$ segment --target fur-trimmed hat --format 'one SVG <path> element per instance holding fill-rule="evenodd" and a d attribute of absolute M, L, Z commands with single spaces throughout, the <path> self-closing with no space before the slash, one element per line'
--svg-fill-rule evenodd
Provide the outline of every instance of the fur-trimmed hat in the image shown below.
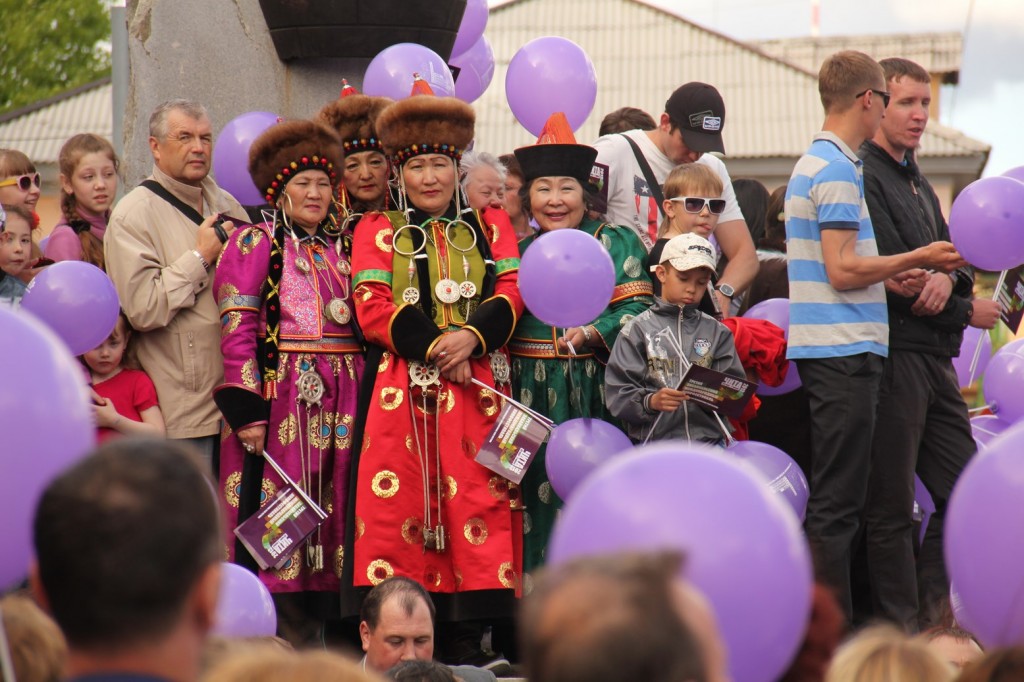
<path fill-rule="evenodd" d="M 341 143 L 336 132 L 319 123 L 307 120 L 282 121 L 270 127 L 254 140 L 250 148 L 248 169 L 253 181 L 268 203 L 273 203 L 291 177 L 305 170 L 322 170 L 330 177 L 332 187 L 336 184 L 336 169 L 342 161 Z"/>
<path fill-rule="evenodd" d="M 385 152 L 400 165 L 413 156 L 423 154 L 446 154 L 457 161 L 474 138 L 475 112 L 470 105 L 454 97 L 438 97 L 423 95 L 416 95 L 390 105 L 378 117 L 376 127 L 382 141 Z"/>
<path fill-rule="evenodd" d="M 374 97 L 361 94 L 352 94 L 340 98 L 323 106 L 315 120 L 339 132 L 345 155 L 365 151 L 378 151 L 383 153 L 383 148 L 376 130 L 376 120 L 383 110 L 394 102 L 388 97 Z"/>

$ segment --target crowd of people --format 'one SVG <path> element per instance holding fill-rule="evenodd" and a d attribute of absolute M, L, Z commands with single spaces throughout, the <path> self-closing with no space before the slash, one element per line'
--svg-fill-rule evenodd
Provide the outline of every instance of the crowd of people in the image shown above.
<path fill-rule="evenodd" d="M 578 144 L 564 116 L 555 111 L 536 144 L 513 150 L 473 150 L 475 111 L 461 100 L 418 94 L 397 102 L 347 91 L 307 120 L 281 121 L 252 142 L 247 169 L 266 203 L 243 207 L 210 177 L 214 125 L 201 103 L 171 99 L 153 110 L 149 123 L 152 174 L 116 202 L 119 162 L 109 142 L 92 134 L 71 137 L 60 152 L 61 219 L 42 246 L 34 237 L 40 176 L 24 153 L 0 149 L 0 303 L 16 307 L 31 279 L 52 261 L 82 260 L 105 270 L 117 289 L 123 313 L 105 343 L 80 358 L 91 385 L 102 449 L 49 486 L 36 515 L 32 592 L 64 634 L 34 627 L 46 659 L 66 658 L 69 676 L 102 680 L 120 671 L 173 680 L 196 679 L 214 611 L 219 561 L 225 558 L 253 570 L 274 597 L 281 640 L 208 666 L 211 681 L 333 675 L 343 679 L 475 680 L 511 671 L 506 650 L 532 680 L 728 680 L 724 647 L 707 600 L 680 576 L 680 555 L 607 557 L 542 568 L 561 501 L 547 478 L 543 446 L 519 485 L 475 461 L 507 400 L 559 424 L 575 418 L 599 418 L 622 428 L 635 444 L 674 438 L 720 446 L 748 435 L 783 448 L 809 473 L 810 493 L 805 527 L 819 581 L 805 643 L 784 680 L 953 679 L 953 667 L 983 654 L 971 634 L 952 628 L 942 550 L 943 515 L 954 483 L 976 449 L 952 363 L 965 327 L 993 328 L 999 305 L 973 298 L 973 271 L 954 249 L 937 197 L 918 167 L 915 153 L 928 120 L 929 75 L 915 63 L 846 51 L 829 56 L 818 75 L 825 122 L 785 188 L 730 177 L 724 155 L 725 102 L 712 84 L 686 83 L 671 93 L 657 118 L 630 107 L 609 114 L 594 145 Z M 614 290 L 605 309 L 585 325 L 558 328 L 530 312 L 518 288 L 521 255 L 556 230 L 578 230 L 602 244 L 614 266 Z M 323 521 L 276 565 L 263 566 L 233 531 L 289 485 L 326 513 Z M 788 395 L 757 397 L 740 419 L 726 420 L 679 389 L 690 365 L 779 385 L 795 359 L 803 386 Z M 790 332 L 736 315 L 769 298 L 789 298 Z M 360 664 L 289 650 L 319 647 L 345 631 L 365 655 Z M 914 472 L 937 506 L 919 548 L 914 543 Z M 876 618 L 894 629 L 865 629 L 835 651 L 846 629 Z M 870 580 L 870 598 L 858 605 L 852 588 L 860 576 Z M 2 604 L 6 628 L 24 604 Z M 855 570 L 857 554 L 866 552 L 865 576 Z M 1004 679 L 976 671 L 962 679 Z M 204 478 L 217 480 L 215 502 Z"/>

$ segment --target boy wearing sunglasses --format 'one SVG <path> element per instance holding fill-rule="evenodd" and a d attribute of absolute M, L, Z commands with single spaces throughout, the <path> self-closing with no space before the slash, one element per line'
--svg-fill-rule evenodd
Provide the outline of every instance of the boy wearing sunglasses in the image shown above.
<path fill-rule="evenodd" d="M 659 227 L 657 240 L 651 249 L 648 260 L 650 272 L 655 272 L 666 243 L 676 236 L 693 233 L 705 239 L 709 239 L 726 207 L 726 200 L 722 197 L 723 185 L 719 175 L 704 164 L 688 163 L 675 167 L 666 179 L 663 190 L 665 198 L 663 205 L 664 217 Z M 702 311 L 717 317 L 721 316 L 715 305 L 716 301 L 710 295 L 701 304 Z M 661 296 L 661 282 L 654 277 L 654 295 Z M 730 298 L 735 292 L 727 285 L 723 285 L 727 290 L 722 292 Z"/>

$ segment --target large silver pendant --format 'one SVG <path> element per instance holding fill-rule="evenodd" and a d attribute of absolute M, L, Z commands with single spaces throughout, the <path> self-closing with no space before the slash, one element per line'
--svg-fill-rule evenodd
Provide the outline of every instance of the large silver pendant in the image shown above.
<path fill-rule="evenodd" d="M 461 295 L 459 289 L 459 284 L 453 280 L 447 278 L 438 281 L 435 287 L 435 294 L 440 301 L 446 304 L 452 304 L 458 301 Z"/>
<path fill-rule="evenodd" d="M 306 258 L 298 255 L 295 259 L 295 265 L 302 273 L 307 274 L 311 271 L 311 267 L 309 262 Z"/>
<path fill-rule="evenodd" d="M 503 384 L 507 384 L 510 379 L 510 367 L 507 359 L 503 353 L 499 352 L 492 352 L 489 357 L 492 374 L 496 383 Z"/>
<path fill-rule="evenodd" d="M 322 378 L 315 370 L 311 368 L 301 372 L 297 380 L 297 387 L 299 391 L 299 398 L 308 405 L 319 405 L 325 393 L 325 386 Z"/>
<path fill-rule="evenodd" d="M 351 319 L 351 312 L 349 307 L 343 299 L 337 298 L 333 298 L 325 305 L 325 313 L 328 318 L 339 325 L 346 325 Z"/>
<path fill-rule="evenodd" d="M 418 289 L 414 287 L 408 287 L 403 290 L 402 297 L 404 302 L 413 305 L 417 303 L 420 299 L 420 293 Z"/>
<path fill-rule="evenodd" d="M 440 374 L 440 370 L 432 363 L 425 363 L 421 361 L 410 361 L 408 368 L 410 379 L 414 385 L 424 387 L 437 384 Z"/>
<path fill-rule="evenodd" d="M 339 259 L 336 264 L 338 272 L 342 274 L 348 276 L 351 272 L 351 265 L 347 260 Z"/>

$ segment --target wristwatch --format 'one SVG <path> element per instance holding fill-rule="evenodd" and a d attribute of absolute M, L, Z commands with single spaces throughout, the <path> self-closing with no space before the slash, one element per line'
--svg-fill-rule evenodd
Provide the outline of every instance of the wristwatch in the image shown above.
<path fill-rule="evenodd" d="M 727 283 L 720 283 L 715 289 L 728 298 L 732 299 L 736 293 L 733 287 Z"/>

